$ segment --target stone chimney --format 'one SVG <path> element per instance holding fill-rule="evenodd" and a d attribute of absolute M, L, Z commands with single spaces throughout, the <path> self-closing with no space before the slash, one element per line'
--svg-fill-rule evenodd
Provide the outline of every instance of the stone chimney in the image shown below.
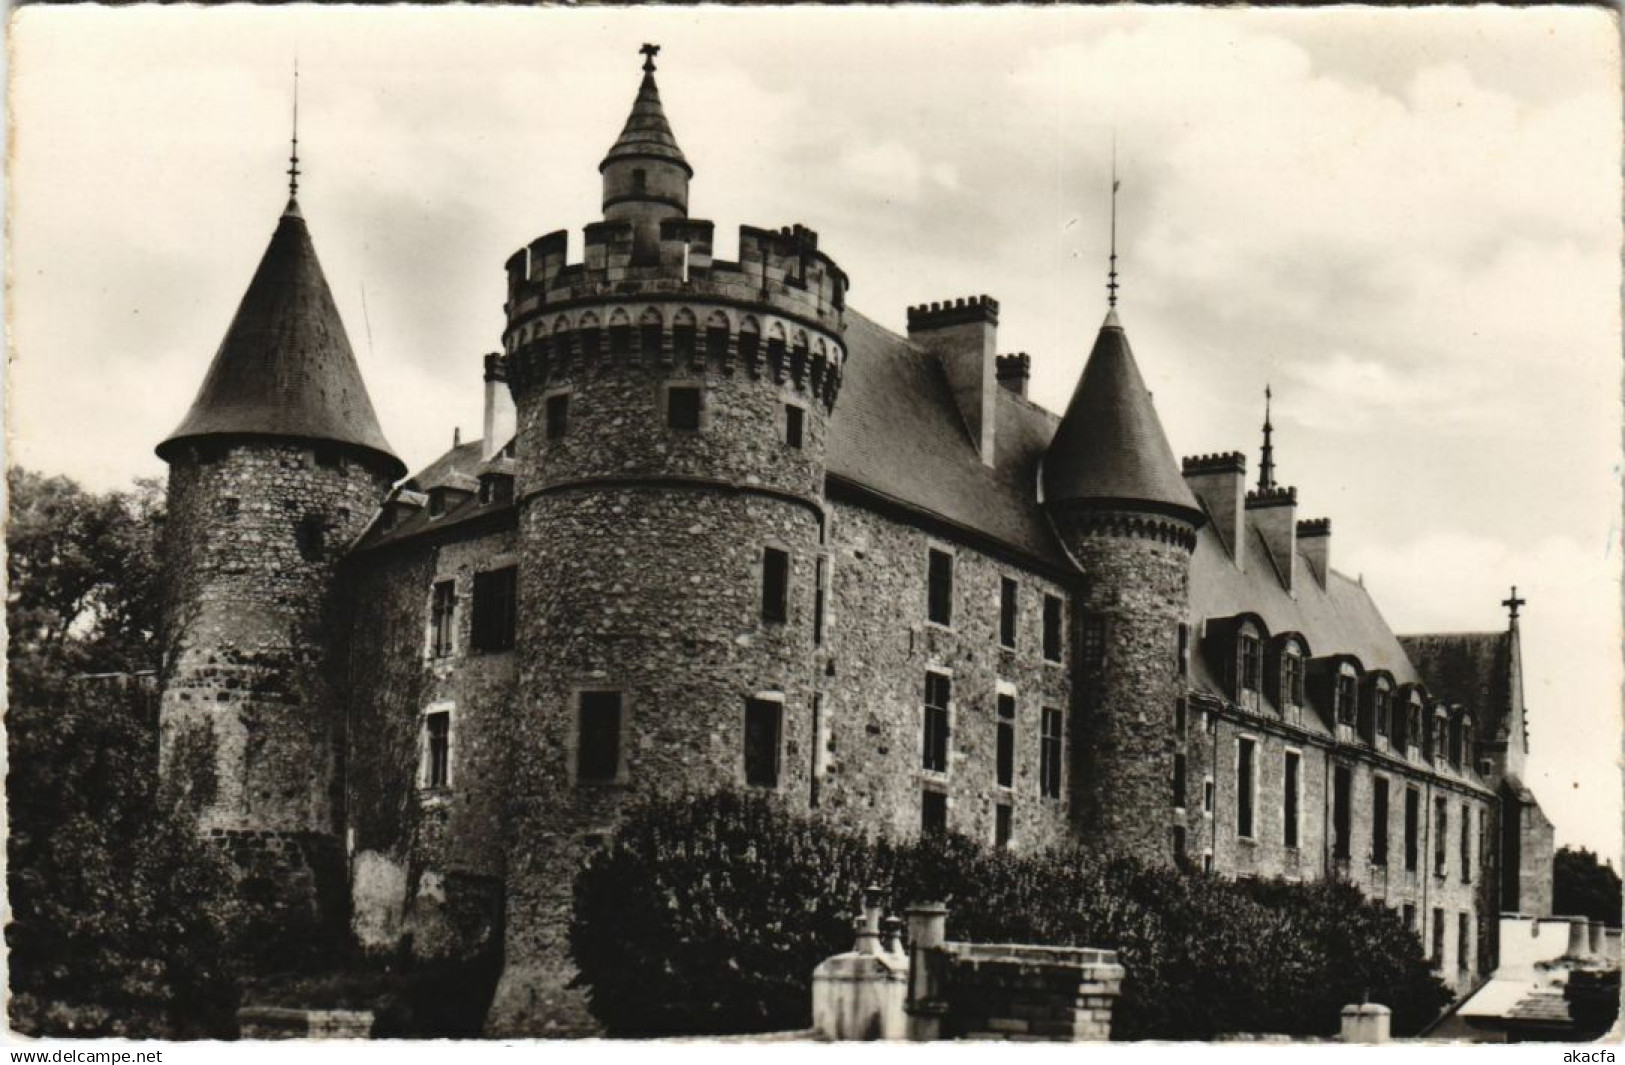
<path fill-rule="evenodd" d="M 1245 504 L 1246 523 L 1258 531 L 1272 557 L 1283 585 L 1289 593 L 1294 592 L 1296 561 L 1296 487 L 1272 486 L 1247 493 Z"/>
<path fill-rule="evenodd" d="M 1331 528 L 1329 518 L 1299 520 L 1296 525 L 1296 537 L 1314 577 L 1322 588 L 1326 587 L 1329 577 L 1329 557 Z"/>
<path fill-rule="evenodd" d="M 996 362 L 997 301 L 986 295 L 908 308 L 907 317 L 909 339 L 940 359 L 957 406 L 962 415 L 972 441 L 984 465 L 994 465 Z"/>
<path fill-rule="evenodd" d="M 1240 451 L 1185 457 L 1182 461 L 1183 474 L 1187 485 L 1202 503 L 1216 529 L 1220 534 L 1238 570 L 1245 570 L 1245 485 L 1246 459 Z"/>
<path fill-rule="evenodd" d="M 500 354 L 492 353 L 484 356 L 484 402 L 482 460 L 488 460 L 505 446 L 516 430 L 516 412 L 514 403 L 506 382 L 506 363 Z"/>
<path fill-rule="evenodd" d="M 1023 397 L 1027 397 L 1031 366 L 1031 359 L 1027 353 L 996 356 L 996 378 L 999 385 Z"/>

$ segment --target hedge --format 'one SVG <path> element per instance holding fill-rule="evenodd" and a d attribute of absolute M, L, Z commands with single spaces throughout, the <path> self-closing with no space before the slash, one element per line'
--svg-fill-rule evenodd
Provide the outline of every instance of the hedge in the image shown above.
<path fill-rule="evenodd" d="M 647 801 L 631 810 L 612 840 L 588 859 L 575 881 L 572 952 L 593 1013 L 611 1035 L 639 1037 L 761 1032 L 809 1027 L 812 970 L 826 957 L 849 949 L 864 886 L 882 885 L 898 911 L 915 901 L 946 901 L 950 939 L 1116 948 L 1128 973 L 1113 1016 L 1114 1039 L 1209 1039 L 1228 1032 L 1266 1032 L 1308 1036 L 1335 1034 L 1342 1005 L 1368 1000 L 1390 1006 L 1395 1035 L 1414 1034 L 1450 1000 L 1423 956 L 1420 943 L 1392 912 L 1345 884 L 1230 881 L 1067 849 L 1026 856 L 995 850 L 958 835 L 909 841 L 871 840 L 783 812 L 760 797 L 726 792 Z"/>

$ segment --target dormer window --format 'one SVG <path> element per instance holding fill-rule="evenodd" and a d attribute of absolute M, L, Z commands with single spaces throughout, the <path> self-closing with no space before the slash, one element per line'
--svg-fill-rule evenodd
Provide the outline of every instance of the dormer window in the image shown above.
<path fill-rule="evenodd" d="M 1464 771 L 1476 770 L 1475 753 L 1472 736 L 1472 726 L 1471 719 L 1464 716 L 1461 723 L 1460 732 L 1460 742 L 1459 765 Z"/>
<path fill-rule="evenodd" d="M 1386 739 L 1391 735 L 1391 693 L 1386 683 L 1379 680 L 1373 690 L 1373 710 L 1375 734 Z"/>
<path fill-rule="evenodd" d="M 513 500 L 513 476 L 502 473 L 488 473 L 480 477 L 479 502 L 483 505 L 507 503 Z"/>
<path fill-rule="evenodd" d="M 1263 670 L 1263 645 L 1255 632 L 1250 629 L 1244 629 L 1239 636 L 1237 649 L 1238 661 L 1238 694 L 1241 701 L 1252 707 L 1257 706 Z"/>
<path fill-rule="evenodd" d="M 1281 681 L 1281 702 L 1286 707 L 1294 709 L 1302 708 L 1305 701 L 1305 667 L 1303 655 L 1300 646 L 1294 642 L 1286 646 L 1282 654 Z"/>
<path fill-rule="evenodd" d="M 1338 673 L 1335 694 L 1335 712 L 1337 722 L 1342 725 L 1355 726 L 1357 721 L 1357 680 L 1351 668 L 1346 666 Z"/>
<path fill-rule="evenodd" d="M 1418 695 L 1413 694 L 1406 708 L 1406 732 L 1405 736 L 1407 747 L 1420 749 L 1424 746 L 1426 737 L 1423 728 L 1423 709 L 1421 700 Z"/>
<path fill-rule="evenodd" d="M 447 494 L 443 488 L 434 488 L 428 494 L 428 514 L 431 519 L 440 517 L 446 512 L 446 498 Z"/>

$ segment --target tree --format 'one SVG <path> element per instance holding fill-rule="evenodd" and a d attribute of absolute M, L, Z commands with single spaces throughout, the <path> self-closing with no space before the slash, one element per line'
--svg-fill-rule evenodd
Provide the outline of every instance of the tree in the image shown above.
<path fill-rule="evenodd" d="M 157 666 L 158 538 L 163 515 L 160 486 L 148 480 L 128 492 L 88 493 L 70 479 L 9 470 L 8 585 L 8 888 L 13 920 L 7 928 L 14 1026 L 36 1034 L 198 1035 L 228 1033 L 235 992 L 227 961 L 234 922 L 229 872 L 218 855 L 199 840 L 192 820 L 161 805 L 157 791 L 157 737 L 152 684 L 140 678 L 84 680 L 85 672 L 128 674 Z"/>
<path fill-rule="evenodd" d="M 1610 863 L 1602 863 L 1596 854 L 1584 848 L 1576 850 L 1564 846 L 1555 853 L 1553 867 L 1553 910 L 1560 915 L 1584 916 L 1616 928 L 1621 926 L 1622 890 L 1621 878 Z"/>
<path fill-rule="evenodd" d="M 155 480 L 138 480 L 132 490 L 94 494 L 67 478 L 12 468 L 8 473 L 7 571 L 8 687 L 12 702 L 40 702 L 61 696 L 70 678 L 82 672 L 127 672 L 157 668 L 159 618 L 159 542 L 164 516 L 162 488 Z"/>

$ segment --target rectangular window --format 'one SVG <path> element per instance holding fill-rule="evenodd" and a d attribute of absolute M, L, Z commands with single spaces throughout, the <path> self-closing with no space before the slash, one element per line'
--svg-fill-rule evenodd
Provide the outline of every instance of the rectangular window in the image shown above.
<path fill-rule="evenodd" d="M 785 442 L 788 447 L 799 449 L 803 447 L 803 443 L 805 412 L 802 407 L 792 404 L 785 404 Z"/>
<path fill-rule="evenodd" d="M 1414 788 L 1407 788 L 1405 808 L 1405 867 L 1407 871 L 1414 871 L 1418 868 L 1419 850 L 1419 838 L 1420 798 L 1418 790 Z"/>
<path fill-rule="evenodd" d="M 620 770 L 622 715 L 622 693 L 607 691 L 581 692 L 578 713 L 577 780 L 581 782 L 612 782 L 618 778 Z"/>
<path fill-rule="evenodd" d="M 997 712 L 998 716 L 996 740 L 996 781 L 998 786 L 1008 788 L 1013 786 L 1016 706 L 1014 695 L 1000 694 L 997 698 Z"/>
<path fill-rule="evenodd" d="M 1295 848 L 1299 846 L 1301 789 L 1301 753 L 1296 751 L 1286 751 L 1285 756 L 1284 769 L 1283 812 L 1283 842 L 1286 847 Z"/>
<path fill-rule="evenodd" d="M 510 650 L 514 647 L 517 615 L 516 596 L 517 567 L 510 567 L 475 574 L 473 586 L 473 611 L 471 641 L 473 650 L 483 652 L 496 652 Z"/>
<path fill-rule="evenodd" d="M 1339 765 L 1334 767 L 1333 792 L 1333 858 L 1348 860 L 1351 854 L 1351 828 L 1352 772 L 1350 767 Z"/>
<path fill-rule="evenodd" d="M 764 622 L 782 623 L 788 618 L 788 582 L 790 558 L 788 552 L 768 546 L 763 552 L 761 617 Z"/>
<path fill-rule="evenodd" d="M 425 714 L 425 736 L 423 785 L 428 788 L 443 788 L 449 785 L 450 767 L 450 712 L 441 711 Z"/>
<path fill-rule="evenodd" d="M 1190 626 L 1186 623 L 1180 623 L 1177 628 L 1177 639 L 1176 660 L 1177 672 L 1180 677 L 1184 677 L 1188 674 L 1189 658 L 1189 646 Z"/>
<path fill-rule="evenodd" d="M 1103 668 L 1106 655 L 1105 630 L 1105 619 L 1097 615 L 1084 616 L 1080 621 L 1080 663 L 1083 669 L 1092 674 L 1097 673 Z"/>
<path fill-rule="evenodd" d="M 999 639 L 1001 646 L 1013 649 L 1016 645 L 1017 617 L 1017 582 L 1010 578 L 1001 578 L 999 628 Z"/>
<path fill-rule="evenodd" d="M 951 696 L 951 679 L 943 674 L 928 672 L 926 676 L 923 739 L 923 768 L 929 771 L 942 773 L 947 771 L 949 744 L 949 703 Z"/>
<path fill-rule="evenodd" d="M 1405 927 L 1410 931 L 1414 933 L 1416 930 L 1416 909 L 1413 903 L 1405 903 L 1402 908 L 1402 917 Z"/>
<path fill-rule="evenodd" d="M 667 406 L 668 428 L 680 430 L 696 430 L 700 429 L 701 391 L 698 387 L 674 386 L 667 390 Z"/>
<path fill-rule="evenodd" d="M 1063 627 L 1062 600 L 1057 596 L 1045 595 L 1043 609 L 1043 645 L 1042 652 L 1045 660 L 1059 663 L 1062 659 Z"/>
<path fill-rule="evenodd" d="M 1373 697 L 1375 705 L 1375 724 L 1376 732 L 1379 736 L 1388 737 L 1390 733 L 1390 694 L 1386 689 L 1379 686 L 1374 690 Z"/>
<path fill-rule="evenodd" d="M 1237 771 L 1237 832 L 1240 837 L 1251 839 L 1254 835 L 1254 766 L 1255 740 L 1241 737 L 1238 742 Z"/>
<path fill-rule="evenodd" d="M 1431 935 L 1432 947 L 1430 956 L 1435 968 L 1442 968 L 1444 959 L 1443 955 L 1445 943 L 1445 930 L 1444 909 L 1435 907 L 1432 912 L 1432 920 Z"/>
<path fill-rule="evenodd" d="M 1000 803 L 995 806 L 995 846 L 1000 849 L 1008 848 L 1012 837 L 1012 817 L 1013 811 L 1011 805 L 1006 803 Z"/>
<path fill-rule="evenodd" d="M 824 556 L 819 556 L 815 562 L 814 640 L 815 646 L 822 646 L 824 637 L 826 600 L 827 560 Z"/>
<path fill-rule="evenodd" d="M 1041 714 L 1040 779 L 1040 795 L 1046 798 L 1060 798 L 1062 781 L 1063 731 L 1063 715 L 1060 709 L 1044 707 Z"/>
<path fill-rule="evenodd" d="M 1211 851 L 1206 851 L 1203 855 L 1203 872 L 1209 874 L 1213 873 L 1214 869 L 1214 857 Z"/>
<path fill-rule="evenodd" d="M 1175 711 L 1174 715 L 1176 736 L 1177 740 L 1183 740 L 1187 729 L 1187 703 L 1184 697 L 1175 699 Z"/>
<path fill-rule="evenodd" d="M 1205 815 L 1211 817 L 1214 811 L 1215 795 L 1215 783 L 1210 777 L 1204 779 L 1203 792 L 1203 811 Z"/>
<path fill-rule="evenodd" d="M 433 590 L 431 619 L 432 635 L 431 640 L 432 654 L 438 657 L 451 654 L 454 646 L 454 624 L 456 599 L 455 584 L 452 580 L 435 583 Z"/>
<path fill-rule="evenodd" d="M 945 834 L 947 830 L 947 798 L 944 793 L 932 790 L 922 791 L 921 808 L 921 822 L 922 834 L 928 836 Z"/>
<path fill-rule="evenodd" d="M 1461 805 L 1460 848 L 1461 882 L 1470 884 L 1472 859 L 1471 808 L 1466 802 Z"/>
<path fill-rule="evenodd" d="M 1471 950 L 1470 927 L 1469 915 L 1465 913 L 1458 913 L 1458 939 L 1457 966 L 1460 971 L 1465 972 L 1470 969 Z"/>
<path fill-rule="evenodd" d="M 1176 868 L 1185 869 L 1188 863 L 1187 846 L 1187 829 L 1181 825 L 1175 825 L 1172 830 L 1172 843 L 1174 859 Z"/>
<path fill-rule="evenodd" d="M 561 440 L 568 432 L 569 394 L 559 394 L 548 397 L 545 406 L 545 427 L 547 440 Z"/>
<path fill-rule="evenodd" d="M 928 620 L 946 626 L 952 624 L 953 586 L 953 555 L 931 548 L 928 552 Z"/>
<path fill-rule="evenodd" d="M 1440 797 L 1435 800 L 1434 867 L 1434 873 L 1438 876 L 1446 876 L 1447 866 L 1448 806 L 1446 799 Z"/>
<path fill-rule="evenodd" d="M 1372 864 L 1385 867 L 1388 863 L 1389 837 L 1389 781 L 1383 777 L 1376 777 L 1373 781 L 1372 824 Z"/>
<path fill-rule="evenodd" d="M 753 786 L 776 788 L 779 782 L 780 757 L 783 704 L 775 700 L 746 699 L 744 752 L 746 784 Z"/>
<path fill-rule="evenodd" d="M 1184 808 L 1186 800 L 1186 775 L 1187 771 L 1186 756 L 1182 753 L 1175 753 L 1173 768 L 1173 805 L 1177 808 Z"/>
<path fill-rule="evenodd" d="M 1305 667 L 1302 657 L 1295 652 L 1286 656 L 1287 668 L 1287 683 L 1290 705 L 1296 707 L 1302 707 L 1305 702 L 1304 686 L 1305 680 Z"/>

